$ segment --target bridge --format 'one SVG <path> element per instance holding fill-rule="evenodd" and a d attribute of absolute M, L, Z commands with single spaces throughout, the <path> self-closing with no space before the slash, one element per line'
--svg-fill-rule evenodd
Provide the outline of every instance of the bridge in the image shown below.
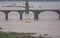
<path fill-rule="evenodd" d="M 59 20 L 60 18 L 60 10 L 30 10 L 28 11 L 32 11 L 33 14 L 34 12 L 34 19 L 37 20 L 39 19 L 39 14 L 45 11 L 51 11 L 56 12 L 59 16 Z M 5 14 L 5 19 L 8 20 L 8 15 L 11 11 L 15 11 L 19 13 L 20 15 L 20 20 L 24 19 L 22 18 L 22 14 L 26 11 L 24 10 L 0 10 L 1 11 Z M 27 14 L 28 14 L 28 13 L 27 12 Z"/>
<path fill-rule="evenodd" d="M 37 20 L 39 19 L 39 15 L 41 12 L 48 11 L 52 11 L 56 12 L 59 16 L 59 20 L 60 18 L 60 9 L 50 10 L 29 10 L 29 1 L 26 0 L 25 3 L 25 10 L 0 10 L 0 11 L 4 12 L 5 16 L 5 19 L 8 20 L 8 14 L 12 11 L 17 11 L 20 15 L 20 20 L 24 19 L 22 18 L 22 14 L 25 12 L 27 14 L 29 14 L 29 11 L 32 11 L 34 14 L 34 19 Z M 4 7 L 8 7 L 10 6 L 6 6 Z"/>

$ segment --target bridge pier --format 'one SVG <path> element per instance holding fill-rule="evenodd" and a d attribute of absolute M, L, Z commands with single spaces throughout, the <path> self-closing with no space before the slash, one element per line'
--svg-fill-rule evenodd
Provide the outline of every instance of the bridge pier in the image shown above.
<path fill-rule="evenodd" d="M 59 14 L 59 21 L 60 19 L 60 11 L 58 12 Z"/>
<path fill-rule="evenodd" d="M 60 19 L 60 11 L 59 13 L 59 21 Z"/>
<path fill-rule="evenodd" d="M 40 11 L 33 11 L 34 15 L 34 20 L 38 20 L 39 19 L 39 15 Z"/>
<path fill-rule="evenodd" d="M 20 14 L 20 20 L 22 20 L 22 14 Z"/>
<path fill-rule="evenodd" d="M 5 14 L 5 19 L 8 20 L 8 13 L 11 11 L 3 11 Z"/>
<path fill-rule="evenodd" d="M 60 20 L 60 16 L 59 14 L 59 18 Z"/>
<path fill-rule="evenodd" d="M 59 17 L 59 21 L 60 19 L 60 10 L 57 10 L 54 12 L 58 13 Z"/>
<path fill-rule="evenodd" d="M 34 19 L 37 20 L 39 19 L 37 14 L 34 14 Z"/>
<path fill-rule="evenodd" d="M 8 20 L 8 14 L 9 13 L 5 14 L 5 19 Z"/>
<path fill-rule="evenodd" d="M 20 15 L 20 20 L 24 19 L 22 17 L 23 11 L 18 11 Z"/>

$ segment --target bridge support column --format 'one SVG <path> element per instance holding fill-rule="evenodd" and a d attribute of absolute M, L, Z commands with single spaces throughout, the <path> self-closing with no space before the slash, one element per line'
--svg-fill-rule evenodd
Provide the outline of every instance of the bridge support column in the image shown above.
<path fill-rule="evenodd" d="M 8 13 L 11 11 L 3 11 L 5 14 L 5 19 L 8 20 Z"/>
<path fill-rule="evenodd" d="M 20 20 L 22 20 L 22 14 L 20 12 Z"/>
<path fill-rule="evenodd" d="M 18 11 L 20 15 L 20 20 L 24 19 L 22 17 L 23 11 Z"/>
<path fill-rule="evenodd" d="M 60 11 L 58 12 L 59 14 L 59 21 L 60 19 Z"/>
<path fill-rule="evenodd" d="M 59 21 L 60 19 L 60 10 L 56 10 L 56 14 L 57 12 L 59 16 Z"/>
<path fill-rule="evenodd" d="M 34 19 L 36 20 L 40 19 L 38 17 L 38 14 L 34 14 Z"/>
<path fill-rule="evenodd" d="M 39 13 L 41 12 L 37 11 L 33 11 L 34 13 L 34 19 L 37 20 L 39 19 Z"/>
<path fill-rule="evenodd" d="M 7 18 L 4 19 L 8 20 L 8 14 L 7 13 L 5 17 Z"/>
<path fill-rule="evenodd" d="M 60 13 L 59 15 L 59 20 L 60 18 Z"/>

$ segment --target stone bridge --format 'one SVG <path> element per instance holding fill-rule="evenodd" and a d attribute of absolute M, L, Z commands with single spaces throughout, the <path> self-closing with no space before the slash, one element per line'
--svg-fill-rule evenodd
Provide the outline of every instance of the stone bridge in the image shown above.
<path fill-rule="evenodd" d="M 59 16 L 59 20 L 60 18 L 60 10 L 28 10 L 31 11 L 34 13 L 34 19 L 37 20 L 39 19 L 39 14 L 45 11 L 52 11 L 56 12 Z M 12 11 L 17 11 L 20 15 L 20 20 L 24 19 L 22 18 L 22 14 L 26 11 L 24 10 L 0 10 L 1 11 L 5 14 L 5 19 L 8 20 L 8 14 Z"/>

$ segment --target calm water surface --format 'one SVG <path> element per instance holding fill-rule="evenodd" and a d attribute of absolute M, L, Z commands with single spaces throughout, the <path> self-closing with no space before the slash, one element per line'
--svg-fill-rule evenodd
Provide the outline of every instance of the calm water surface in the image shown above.
<path fill-rule="evenodd" d="M 51 36 L 55 37 L 56 36 L 60 36 L 60 20 L 56 19 L 52 20 L 46 20 L 48 19 L 43 20 L 45 19 L 33 20 L 31 22 L 27 22 L 24 20 L 15 20 L 11 19 L 9 20 L 5 21 L 7 20 L 0 20 L 0 25 L 3 29 L 4 31 L 8 31 L 21 32 L 35 32 L 39 34 L 49 34 Z"/>

